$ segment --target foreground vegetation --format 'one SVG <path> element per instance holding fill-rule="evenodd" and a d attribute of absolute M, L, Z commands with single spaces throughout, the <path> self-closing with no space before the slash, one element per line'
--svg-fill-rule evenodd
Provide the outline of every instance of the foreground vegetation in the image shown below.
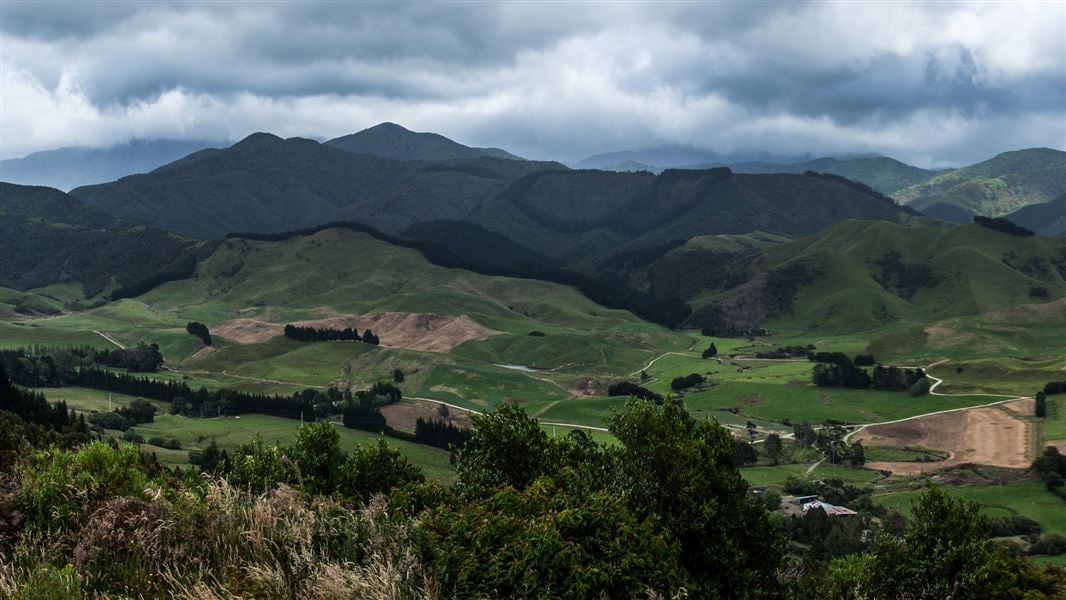
<path fill-rule="evenodd" d="M 896 596 L 901 589 L 925 598 L 1064 597 L 1066 578 L 1038 567 L 992 538 L 994 524 L 973 505 L 930 486 L 903 512 L 882 512 L 877 519 L 840 520 L 815 509 L 797 517 L 782 517 L 772 495 L 753 497 L 737 466 L 737 445 L 733 435 L 712 420 L 693 418 L 679 403 L 632 400 L 608 422 L 617 444 L 601 445 L 579 432 L 553 439 L 519 407 L 507 403 L 474 420 L 474 435 L 457 452 L 456 484 L 448 487 L 427 480 L 421 470 L 382 439 L 345 446 L 336 426 L 326 420 L 301 426 L 290 444 L 271 444 L 256 436 L 227 453 L 214 447 L 199 454 L 198 469 L 167 467 L 132 443 L 94 440 L 81 419 L 48 407 L 41 396 L 0 384 L 2 431 L 0 442 L 0 596 L 14 598 L 478 598 L 613 597 L 856 598 Z M 829 499 L 835 493 L 857 507 L 868 505 L 868 496 L 841 481 L 817 489 Z"/>

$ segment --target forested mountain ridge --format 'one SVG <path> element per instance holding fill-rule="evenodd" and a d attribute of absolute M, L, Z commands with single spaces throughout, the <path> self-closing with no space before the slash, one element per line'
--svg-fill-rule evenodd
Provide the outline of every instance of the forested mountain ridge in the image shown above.
<path fill-rule="evenodd" d="M 350 152 L 303 138 L 282 139 L 271 134 L 257 133 L 224 150 L 205 150 L 159 168 L 149 174 L 127 177 L 112 183 L 76 188 L 72 195 L 112 213 L 158 224 L 181 234 L 202 238 L 219 238 L 232 231 L 282 231 L 342 219 L 364 220 L 381 227 L 402 227 L 419 218 L 455 218 L 470 209 L 463 203 L 489 196 L 512 179 L 536 169 L 566 168 L 558 164 L 484 157 L 438 162 L 406 161 Z M 415 205 L 405 209 L 405 203 L 413 199 Z"/>
<path fill-rule="evenodd" d="M 973 215 L 1002 216 L 1026 206 L 1048 202 L 1066 192 L 1066 152 L 1047 148 L 1031 148 L 1002 153 L 986 161 L 935 176 L 922 183 L 901 190 L 894 194 L 898 200 L 932 216 L 958 222 L 968 222 Z"/>
<path fill-rule="evenodd" d="M 916 213 L 851 182 L 812 175 L 779 174 L 767 175 L 734 174 L 727 168 L 702 170 L 671 169 L 657 175 L 646 172 L 621 173 L 602 171 L 535 172 L 515 182 L 500 196 L 507 201 L 487 203 L 469 215 L 468 220 L 510 237 L 513 241 L 592 273 L 604 259 L 619 251 L 712 234 L 746 234 L 758 231 L 790 238 L 811 235 L 845 219 L 882 220 L 904 223 L 923 221 Z"/>
<path fill-rule="evenodd" d="M 149 173 L 101 185 L 78 188 L 71 194 L 111 213 L 157 224 L 183 235 L 217 239 L 232 231 L 279 232 L 335 221 L 356 221 L 396 235 L 415 224 L 430 221 L 467 221 L 572 268 L 590 269 L 620 245 L 642 245 L 717 233 L 744 234 L 757 230 L 788 237 L 810 235 L 846 218 L 908 221 L 915 217 L 868 188 L 839 179 L 801 175 L 743 175 L 725 169 L 669 170 L 660 174 L 570 170 L 558 163 L 503 159 L 487 156 L 431 162 L 393 159 L 345 151 L 307 139 L 284 139 L 260 132 L 224 150 L 203 150 Z"/>
<path fill-rule="evenodd" d="M 414 132 L 394 123 L 385 122 L 356 133 L 328 140 L 324 144 L 354 153 L 367 154 L 400 160 L 414 160 L 435 161 L 486 157 L 515 160 L 525 160 L 499 148 L 476 148 L 463 145 L 436 133 L 422 132 Z"/>
<path fill-rule="evenodd" d="M 91 297 L 106 289 L 133 285 L 146 279 L 176 269 L 192 270 L 197 253 L 204 251 L 194 241 L 177 237 L 162 229 L 115 218 L 60 191 L 50 188 L 0 183 L 0 256 L 0 286 L 24 290 L 72 280 L 82 285 L 86 296 Z"/>

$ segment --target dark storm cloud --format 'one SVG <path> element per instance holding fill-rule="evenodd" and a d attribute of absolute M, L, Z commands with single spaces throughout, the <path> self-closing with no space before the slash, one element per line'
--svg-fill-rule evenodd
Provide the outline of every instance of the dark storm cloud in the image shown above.
<path fill-rule="evenodd" d="M 255 129 L 324 137 L 346 133 L 385 120 L 452 135 L 467 143 L 502 146 L 531 156 L 573 159 L 592 152 L 664 144 L 684 144 L 722 151 L 881 152 L 937 164 L 979 159 L 1004 149 L 1003 144 L 1065 146 L 1066 137 L 1066 6 L 1060 4 L 742 3 L 673 4 L 397 3 L 283 2 L 257 3 L 4 2 L 0 7 L 5 132 L 0 153 L 8 156 L 69 143 L 109 143 L 137 136 L 239 137 Z"/>

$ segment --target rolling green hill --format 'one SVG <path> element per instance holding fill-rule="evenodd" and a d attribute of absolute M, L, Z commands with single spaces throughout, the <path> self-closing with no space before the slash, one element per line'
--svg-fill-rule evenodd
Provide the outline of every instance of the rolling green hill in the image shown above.
<path fill-rule="evenodd" d="M 117 219 L 58 190 L 50 188 L 0 183 L 0 282 L 1 286 L 23 291 L 70 281 L 81 287 L 86 297 L 95 296 L 105 290 L 130 285 L 167 271 L 191 267 L 197 254 L 207 251 L 191 240 L 179 238 L 159 228 L 141 226 L 131 221 Z"/>
<path fill-rule="evenodd" d="M 715 270 L 721 281 L 719 289 L 712 287 L 693 300 L 700 308 L 689 321 L 700 326 L 721 321 L 743 327 L 760 324 L 781 328 L 835 332 L 867 331 L 896 322 L 932 323 L 945 318 L 984 313 L 1022 305 L 1046 303 L 1066 296 L 1066 241 L 1041 238 L 1020 238 L 971 224 L 947 230 L 936 227 L 905 227 L 889 223 L 849 221 L 809 238 L 767 247 L 756 256 L 746 256 L 741 264 L 725 264 Z"/>
<path fill-rule="evenodd" d="M 1039 235 L 1052 236 L 1066 236 L 1066 193 L 1047 203 L 1029 205 L 1009 214 L 1007 218 L 1013 222 L 1034 231 Z"/>
<path fill-rule="evenodd" d="M 386 122 L 356 133 L 329 140 L 324 144 L 351 152 L 378 156 L 399 160 L 437 161 L 486 157 L 515 160 L 525 160 L 498 148 L 477 148 L 466 146 L 435 133 L 414 132 L 396 124 Z"/>
<path fill-rule="evenodd" d="M 1045 148 L 1033 148 L 1003 153 L 983 162 L 935 176 L 922 183 L 905 188 L 893 194 L 898 200 L 929 214 L 958 222 L 968 222 L 973 215 L 1002 216 L 1026 206 L 1048 202 L 1066 192 L 1066 152 Z"/>

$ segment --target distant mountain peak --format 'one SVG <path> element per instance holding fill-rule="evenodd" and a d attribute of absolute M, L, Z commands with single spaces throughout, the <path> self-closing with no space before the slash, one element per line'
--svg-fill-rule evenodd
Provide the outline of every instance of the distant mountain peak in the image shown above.
<path fill-rule="evenodd" d="M 230 149 L 245 148 L 250 148 L 266 144 L 270 144 L 284 141 L 282 138 L 274 134 L 263 132 L 256 132 L 247 136 L 238 142 L 232 145 Z"/>
<path fill-rule="evenodd" d="M 393 159 L 434 161 L 477 158 L 484 157 L 517 160 L 524 160 L 499 148 L 479 148 L 466 146 L 439 134 L 428 132 L 415 132 L 393 122 L 384 122 L 358 132 L 330 140 L 324 144 L 351 152 L 380 156 Z"/>

